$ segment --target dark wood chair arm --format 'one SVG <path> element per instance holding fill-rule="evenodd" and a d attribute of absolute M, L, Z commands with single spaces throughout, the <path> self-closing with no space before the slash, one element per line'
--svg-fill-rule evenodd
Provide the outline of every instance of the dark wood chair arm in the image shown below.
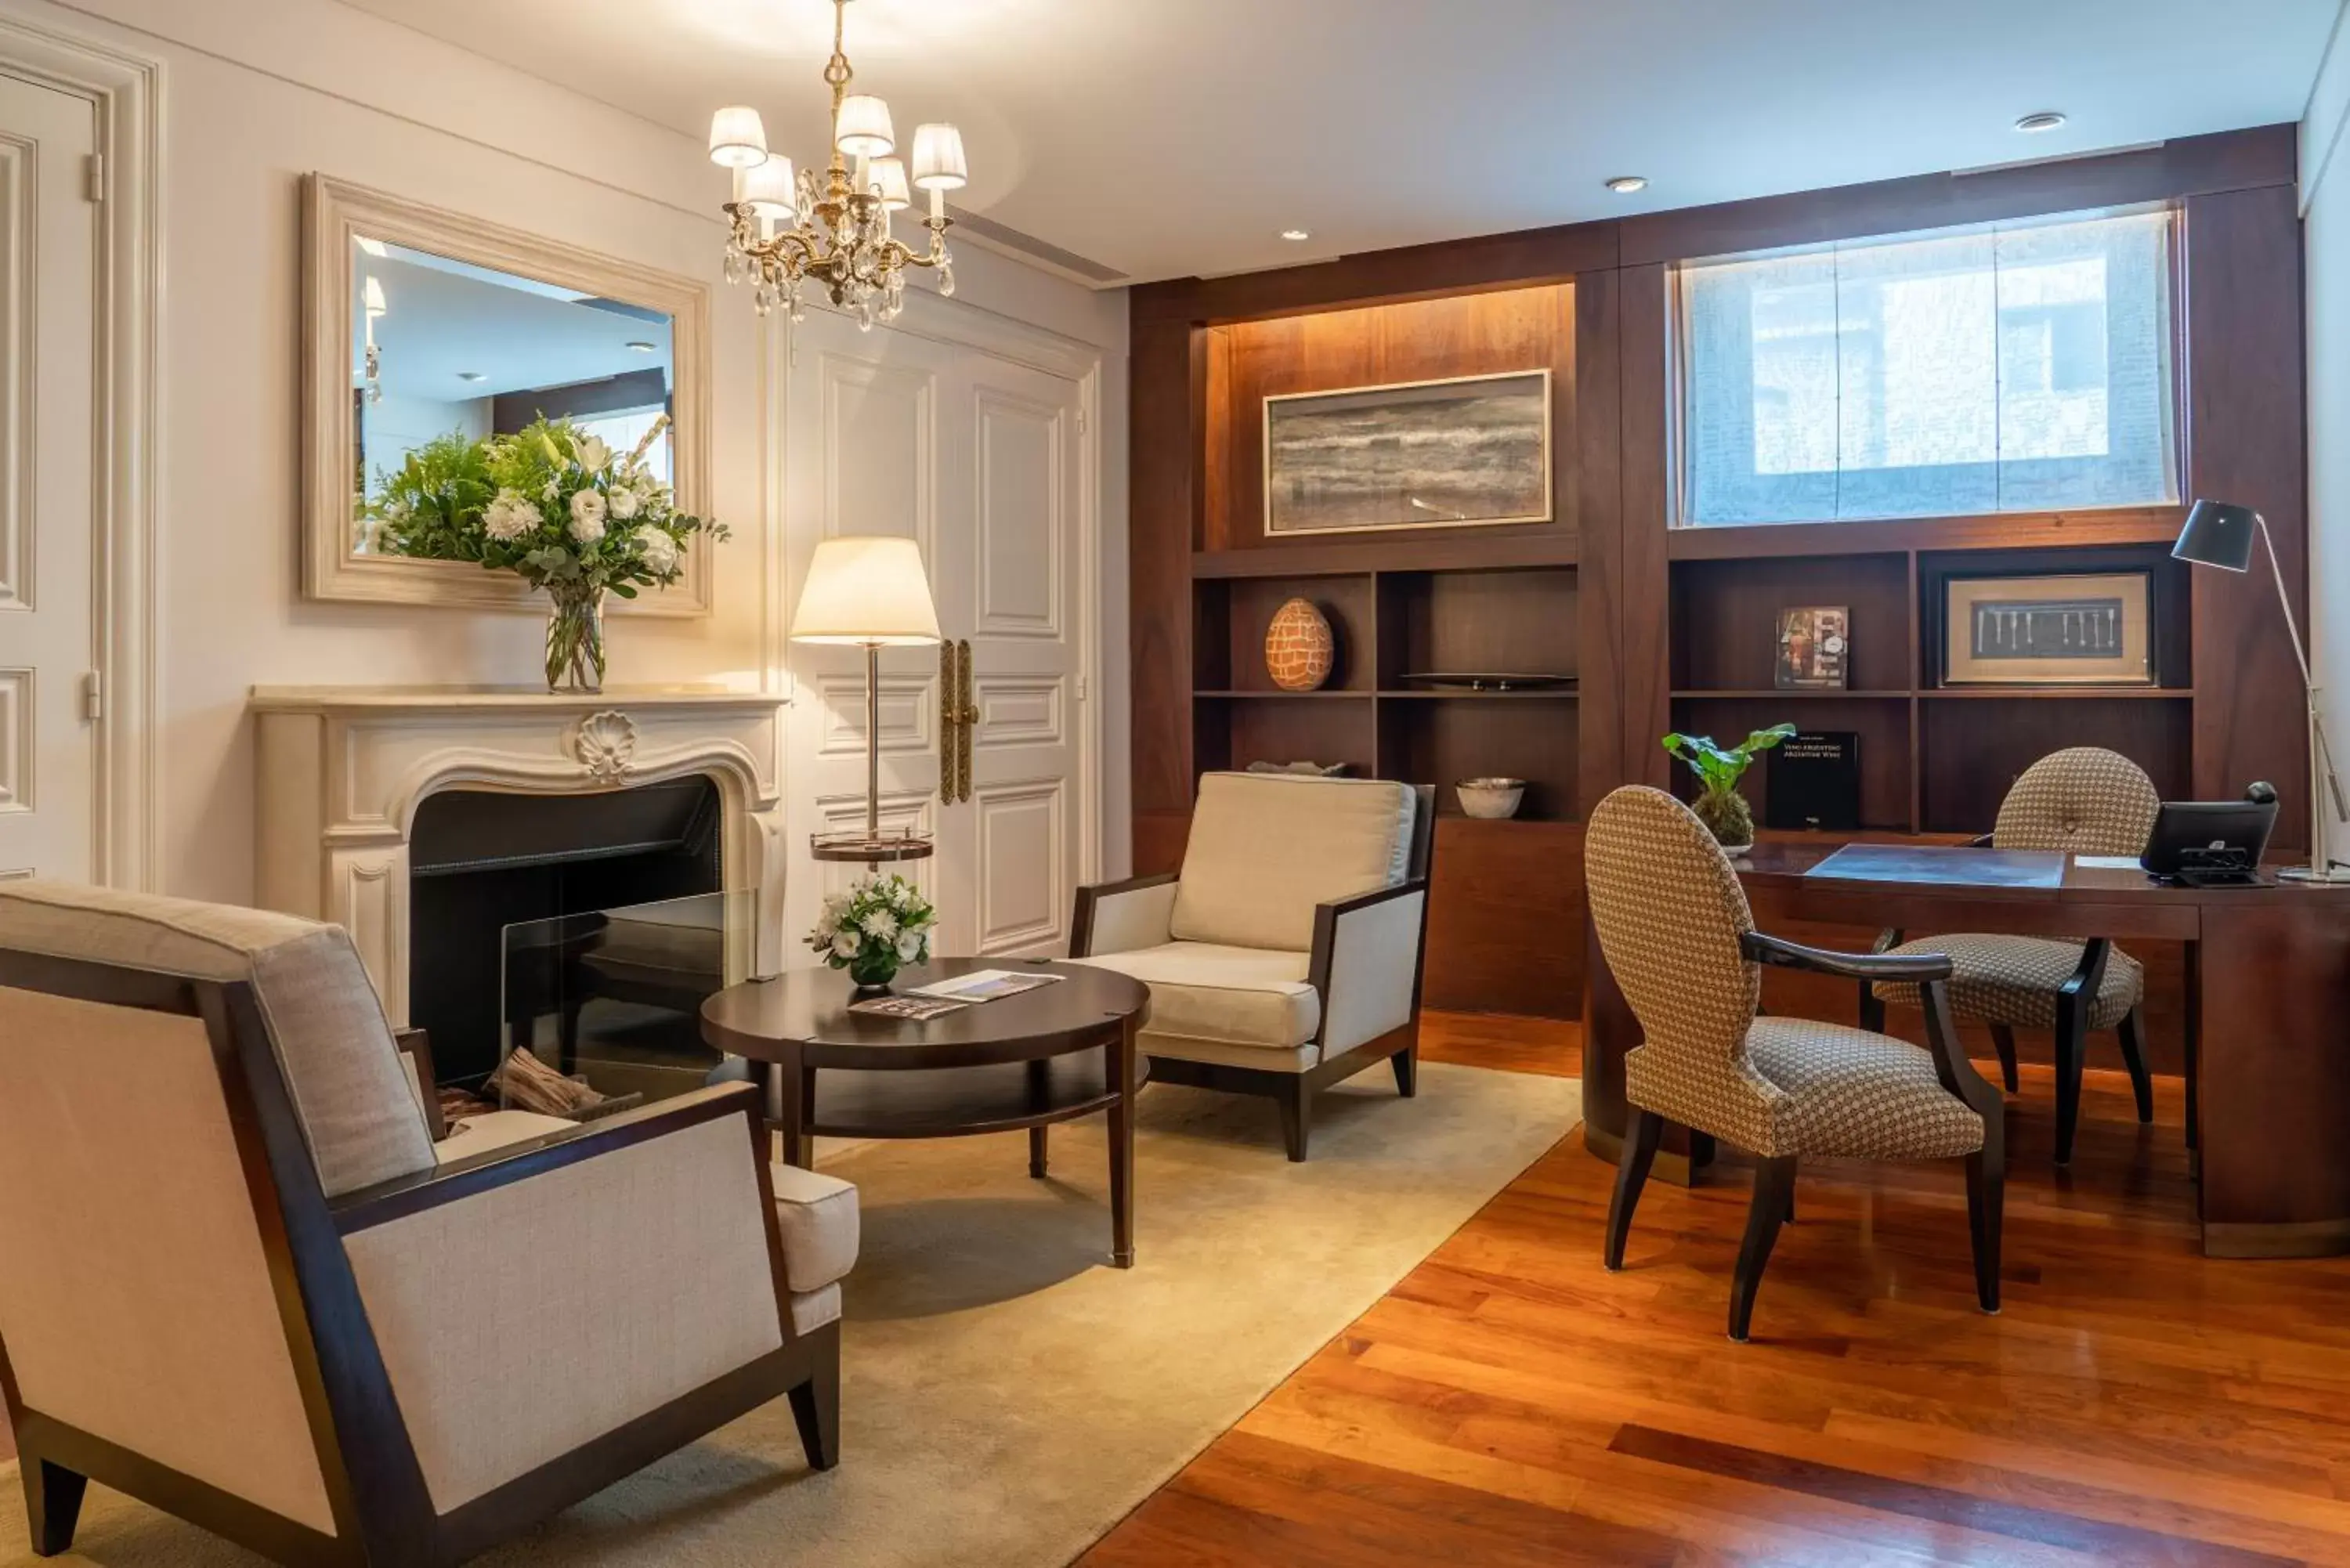
<path fill-rule="evenodd" d="M 1426 878 L 1409 878 L 1400 883 L 1345 898 L 1324 901 L 1316 906 L 1308 981 L 1326 1003 L 1330 976 L 1335 963 L 1338 923 L 1346 915 L 1429 890 Z M 1422 950 L 1424 954 L 1425 912 L 1423 909 Z"/>
<path fill-rule="evenodd" d="M 2082 957 L 2074 971 L 2059 988 L 2060 994 L 2067 996 L 2084 996 L 2093 1002 L 2100 988 L 2110 958 L 2111 945 L 2109 939 L 2096 938 L 2085 942 Z"/>
<path fill-rule="evenodd" d="M 747 1084 L 724 1084 L 528 1140 L 489 1149 L 480 1155 L 353 1191 L 328 1201 L 338 1233 L 349 1234 L 711 1121 L 739 1116 L 746 1120 L 745 1136 L 764 1163 L 765 1142 L 759 1094 Z"/>
<path fill-rule="evenodd" d="M 1071 958 L 1091 957 L 1097 909 L 1103 900 L 1177 882 L 1180 873 L 1165 872 L 1130 877 L 1119 881 L 1081 886 L 1076 889 L 1072 925 Z"/>
<path fill-rule="evenodd" d="M 1815 949 L 1750 930 L 1742 937 L 1742 953 L 1751 961 L 1772 966 L 1798 969 L 1850 980 L 1867 981 L 1947 981 L 1953 971 L 1947 955 L 1929 953 L 1895 955 L 1887 953 L 1856 954 Z"/>

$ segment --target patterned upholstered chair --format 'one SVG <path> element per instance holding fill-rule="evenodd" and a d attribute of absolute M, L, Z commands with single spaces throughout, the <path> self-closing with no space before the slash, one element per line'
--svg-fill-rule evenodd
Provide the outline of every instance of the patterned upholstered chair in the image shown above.
<path fill-rule="evenodd" d="M 1149 1054 L 1152 1079 L 1269 1096 L 1278 1101 L 1289 1159 L 1305 1158 L 1315 1096 L 1326 1085 L 1389 1061 L 1400 1096 L 1414 1095 L 1419 992 L 1432 835 L 1433 790 L 1393 782 L 1212 772 L 1202 776 L 1181 871 L 1079 889 L 1073 928 L 1072 959 L 1128 973 L 1149 987 L 1151 1010 L 1139 1045 Z"/>
<path fill-rule="evenodd" d="M 357 952 L 341 929 L 257 911 L 23 880 L 0 884 L 0 1387 L 18 1447 L 32 1544 L 44 1555 L 68 1549 L 89 1478 L 286 1563 L 401 1568 L 461 1562 L 777 1396 L 788 1396 L 811 1464 L 828 1469 L 837 1459 L 839 1285 L 858 1247 L 856 1189 L 827 1177 L 770 1166 L 754 1093 L 713 1088 L 584 1126 L 509 1111 L 469 1122 L 439 1147 Z"/>
<path fill-rule="evenodd" d="M 1939 954 L 1858 955 L 1818 951 L 1756 932 L 1742 888 L 1718 843 L 1687 807 L 1661 790 L 1627 785 L 1597 805 L 1587 826 L 1586 860 L 1590 915 L 1609 970 L 1639 1023 L 1644 1040 L 1624 1061 L 1630 1116 L 1607 1223 L 1604 1262 L 1620 1270 L 1631 1220 L 1665 1126 L 1673 1123 L 1748 1152 L 1757 1164 L 1752 1205 L 1731 1288 L 1728 1331 L 1734 1341 L 1747 1339 L 1754 1296 L 1780 1226 L 1791 1210 L 1798 1163 L 1804 1158 L 1853 1158 L 1887 1162 L 1964 1158 L 1975 1278 L 1982 1310 L 1997 1312 L 2004 1168 L 2003 1101 L 1960 1051 L 1942 993 L 1951 966 Z M 1855 980 L 1900 979 L 1920 987 L 1931 1050 L 1850 1026 L 1757 1014 L 1762 964 L 1786 966 Z"/>
<path fill-rule="evenodd" d="M 2009 1092 L 2018 1087 L 2014 1028 L 2049 1029 L 2054 1034 L 2057 1102 L 2056 1162 L 2069 1164 L 2074 1147 L 2086 1036 L 2091 1031 L 2116 1030 L 2141 1123 L 2152 1121 L 2153 1102 L 2138 1012 L 2145 989 L 2140 963 L 2103 939 L 2083 942 L 2002 934 L 1941 934 L 1905 943 L 1897 930 L 1879 939 L 1878 950 L 1898 954 L 1929 950 L 1949 955 L 1954 971 L 1947 992 L 1955 1017 L 1988 1025 Z M 2159 807 L 2159 796 L 2146 774 L 2128 759 L 2103 748 L 2077 747 L 2056 752 L 2035 762 L 2009 790 L 1986 843 L 1995 848 L 2136 857 L 2143 853 Z M 1862 986 L 1861 1024 L 1881 1030 L 1885 1005 L 1918 1006 L 1918 987 L 1898 981 Z"/>

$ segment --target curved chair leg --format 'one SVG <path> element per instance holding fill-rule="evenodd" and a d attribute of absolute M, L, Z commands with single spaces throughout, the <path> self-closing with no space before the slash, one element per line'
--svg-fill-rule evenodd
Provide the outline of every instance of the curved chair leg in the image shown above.
<path fill-rule="evenodd" d="M 1603 1260 L 1606 1269 L 1620 1272 L 1630 1223 L 1657 1151 L 1664 1123 L 1655 1113 L 1631 1106 L 1627 1128 L 1618 1157 L 1617 1178 L 1607 1219 Z"/>
<path fill-rule="evenodd" d="M 2008 1025 L 1993 1023 L 1989 1026 L 1996 1055 L 2001 1064 L 2003 1087 L 2010 1095 L 2019 1091 L 2018 1061 L 2015 1044 L 2012 1029 Z"/>
<path fill-rule="evenodd" d="M 2054 1159 L 2059 1166 L 2069 1165 L 2074 1154 L 2083 1079 L 2083 1057 L 2085 1040 L 2085 1007 L 2081 998 L 2059 995 L 2054 1034 L 2057 1125 Z"/>
<path fill-rule="evenodd" d="M 1996 1138 L 1987 1138 L 1985 1149 L 1965 1158 L 1970 1231 L 1979 1302 L 1985 1314 L 2000 1312 L 2000 1279 L 2003 1208 L 2003 1149 Z"/>
<path fill-rule="evenodd" d="M 2151 1079 L 2144 1059 L 2143 1045 L 2143 1029 L 2138 1010 L 2135 1007 L 2119 1021 L 2118 1033 L 2124 1062 L 2129 1075 L 2137 1118 L 2141 1124 L 2152 1123 L 2154 1111 Z"/>
<path fill-rule="evenodd" d="M 1735 1268 L 1729 1314 L 1729 1335 L 1734 1342 L 1747 1342 L 1754 1296 L 1791 1199 L 1798 1161 L 1794 1156 L 1759 1160 L 1756 1168 L 1754 1190 L 1744 1237 Z"/>

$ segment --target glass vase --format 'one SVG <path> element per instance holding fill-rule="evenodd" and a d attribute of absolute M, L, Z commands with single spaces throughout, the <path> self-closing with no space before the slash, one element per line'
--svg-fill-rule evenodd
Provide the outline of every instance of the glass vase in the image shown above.
<path fill-rule="evenodd" d="M 847 967 L 850 978 L 858 990 L 871 992 L 886 991 L 894 979 L 899 967 L 899 960 L 893 947 L 887 944 L 869 943 L 849 961 Z"/>
<path fill-rule="evenodd" d="M 546 639 L 546 674 L 550 691 L 600 692 L 607 659 L 602 616 L 605 589 L 584 584 L 549 584 L 546 587 L 550 604 Z"/>

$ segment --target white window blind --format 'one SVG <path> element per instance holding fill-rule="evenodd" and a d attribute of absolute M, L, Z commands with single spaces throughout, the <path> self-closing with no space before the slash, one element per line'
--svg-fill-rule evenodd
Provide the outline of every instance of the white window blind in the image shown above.
<path fill-rule="evenodd" d="M 1700 525 L 1980 514 L 2166 504 L 2178 501 L 2171 289 L 2172 216 L 2167 212 L 1863 242 L 1773 258 L 1686 264 L 1677 269 L 1682 524 Z"/>

